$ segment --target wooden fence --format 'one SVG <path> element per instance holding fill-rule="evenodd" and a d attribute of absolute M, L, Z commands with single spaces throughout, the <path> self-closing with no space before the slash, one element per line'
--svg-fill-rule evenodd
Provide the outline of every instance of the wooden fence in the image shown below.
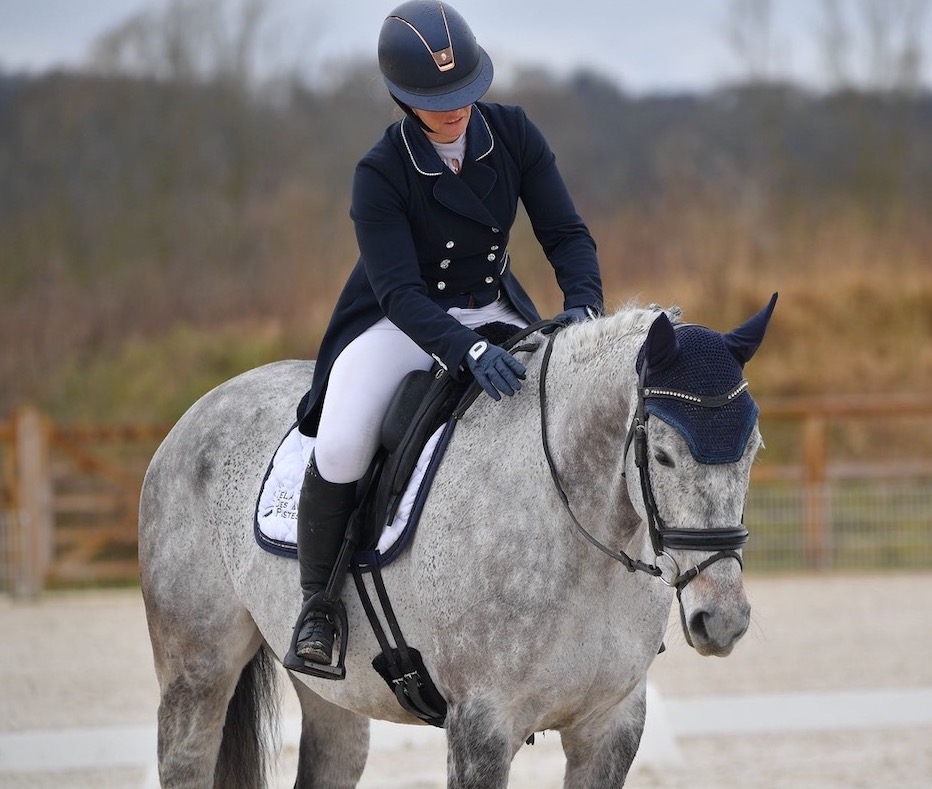
<path fill-rule="evenodd" d="M 35 409 L 26 407 L 15 412 L 9 421 L 0 424 L 0 581 L 0 591 L 7 590 L 16 597 L 31 597 L 47 586 L 97 585 L 133 582 L 138 575 L 136 529 L 139 494 L 145 470 L 153 452 L 167 432 L 167 427 L 140 425 L 88 426 L 55 425 Z"/>
<path fill-rule="evenodd" d="M 797 522 L 792 525 L 799 536 L 798 565 L 816 570 L 839 565 L 833 558 L 835 537 L 843 526 L 844 515 L 834 510 L 832 492 L 845 485 L 862 489 L 870 486 L 888 492 L 908 488 L 911 492 L 894 494 L 911 500 L 911 520 L 918 524 L 918 539 L 907 538 L 906 551 L 914 547 L 915 565 L 932 568 L 932 397 L 926 396 L 795 398 L 761 402 L 762 431 L 768 443 L 774 434 L 793 444 L 790 454 L 784 445 L 779 463 L 768 462 L 766 449 L 752 476 L 752 502 L 756 491 L 781 484 L 794 486 L 801 501 Z M 897 523 L 869 523 L 860 538 L 879 545 L 897 531 Z M 897 518 L 888 502 L 891 520 Z"/>
<path fill-rule="evenodd" d="M 137 576 L 136 522 L 140 485 L 149 460 L 168 427 L 140 425 L 96 426 L 55 425 L 35 409 L 22 408 L 0 425 L 0 589 L 18 597 L 30 597 L 49 586 L 93 585 L 134 582 Z M 918 479 L 932 487 L 932 432 L 932 397 L 908 398 L 793 399 L 762 403 L 762 422 L 768 446 L 776 435 L 776 455 L 770 447 L 754 467 L 752 493 L 759 486 L 789 485 L 802 502 L 799 513 L 787 516 L 799 547 L 793 547 L 795 566 L 818 568 L 831 566 L 833 515 L 825 487 L 838 479 Z M 862 441 L 875 441 L 895 429 L 882 426 L 899 422 L 912 425 L 905 430 L 910 438 L 922 434 L 912 454 L 877 459 L 876 451 L 851 461 L 836 452 L 837 427 L 871 426 L 871 436 Z M 932 513 L 924 513 L 925 522 L 932 524 Z"/>

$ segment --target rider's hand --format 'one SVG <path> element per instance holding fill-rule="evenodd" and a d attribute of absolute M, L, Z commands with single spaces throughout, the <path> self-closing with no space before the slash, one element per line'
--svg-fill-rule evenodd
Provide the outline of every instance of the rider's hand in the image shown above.
<path fill-rule="evenodd" d="M 585 321 L 597 317 L 599 313 L 596 309 L 589 306 L 584 306 L 580 307 L 572 307 L 560 313 L 554 318 L 552 323 L 541 330 L 542 334 L 550 334 L 559 327 L 564 327 L 570 324 Z"/>
<path fill-rule="evenodd" d="M 501 399 L 502 394 L 510 396 L 520 389 L 526 374 L 525 367 L 510 354 L 501 348 L 484 340 L 473 345 L 465 356 L 465 362 L 475 379 L 490 397 L 497 401 Z"/>

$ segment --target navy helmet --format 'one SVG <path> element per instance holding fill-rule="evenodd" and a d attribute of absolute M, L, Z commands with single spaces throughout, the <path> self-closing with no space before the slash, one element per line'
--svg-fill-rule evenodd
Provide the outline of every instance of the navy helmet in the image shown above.
<path fill-rule="evenodd" d="M 384 21 L 379 38 L 378 53 L 381 72 L 391 95 L 403 106 L 430 111 L 447 111 L 469 106 L 483 96 L 492 82 L 493 66 L 489 56 L 478 44 L 469 26 L 458 12 L 450 6 L 437 0 L 409 0 L 392 11 Z"/>

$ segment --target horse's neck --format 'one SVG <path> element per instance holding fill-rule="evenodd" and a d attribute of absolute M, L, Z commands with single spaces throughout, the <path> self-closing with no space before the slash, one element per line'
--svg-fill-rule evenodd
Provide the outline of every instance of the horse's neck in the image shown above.
<path fill-rule="evenodd" d="M 561 353 L 558 339 L 547 376 L 545 402 L 549 420 L 548 434 L 556 469 L 576 516 L 592 527 L 593 533 L 617 544 L 619 539 L 625 542 L 634 534 L 640 520 L 629 499 L 624 474 L 624 446 L 630 415 L 629 401 L 636 390 L 632 387 L 635 351 L 628 349 L 620 354 L 604 355 L 595 351 L 586 356 L 577 349 L 566 349 Z"/>

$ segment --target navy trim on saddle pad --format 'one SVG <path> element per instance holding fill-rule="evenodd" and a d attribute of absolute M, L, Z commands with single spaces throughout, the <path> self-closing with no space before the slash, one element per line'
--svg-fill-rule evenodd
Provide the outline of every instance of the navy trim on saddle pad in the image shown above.
<path fill-rule="evenodd" d="M 284 443 L 298 423 L 294 422 L 283 435 L 271 457 L 259 488 L 260 494 L 256 498 L 256 504 L 254 510 L 254 537 L 259 546 L 270 553 L 288 558 L 297 558 L 297 549 L 294 543 L 276 540 L 269 537 L 261 531 L 259 524 L 259 509 L 261 501 L 261 493 L 269 479 L 273 469 L 275 458 Z"/>
<path fill-rule="evenodd" d="M 384 554 L 374 548 L 357 551 L 353 557 L 353 564 L 365 573 L 387 566 L 401 555 L 413 536 L 418 524 L 427 496 L 451 438 L 457 419 L 450 418 L 444 426 L 419 485 L 407 522 L 398 537 Z M 254 514 L 254 534 L 257 544 L 264 550 L 272 554 L 288 558 L 297 558 L 297 549 L 294 543 L 273 539 L 261 531 L 259 524 L 260 497 L 258 495 Z M 275 456 L 296 425 L 292 425 L 279 443 L 270 461 L 260 487 L 261 492 L 271 475 Z"/>
<path fill-rule="evenodd" d="M 444 456 L 457 421 L 451 417 L 444 426 L 428 465 L 420 482 L 408 521 L 398 538 L 384 554 L 374 549 L 357 551 L 352 559 L 362 572 L 371 572 L 375 569 L 385 567 L 399 557 L 413 536 L 419 522 L 422 511 L 437 471 Z"/>

